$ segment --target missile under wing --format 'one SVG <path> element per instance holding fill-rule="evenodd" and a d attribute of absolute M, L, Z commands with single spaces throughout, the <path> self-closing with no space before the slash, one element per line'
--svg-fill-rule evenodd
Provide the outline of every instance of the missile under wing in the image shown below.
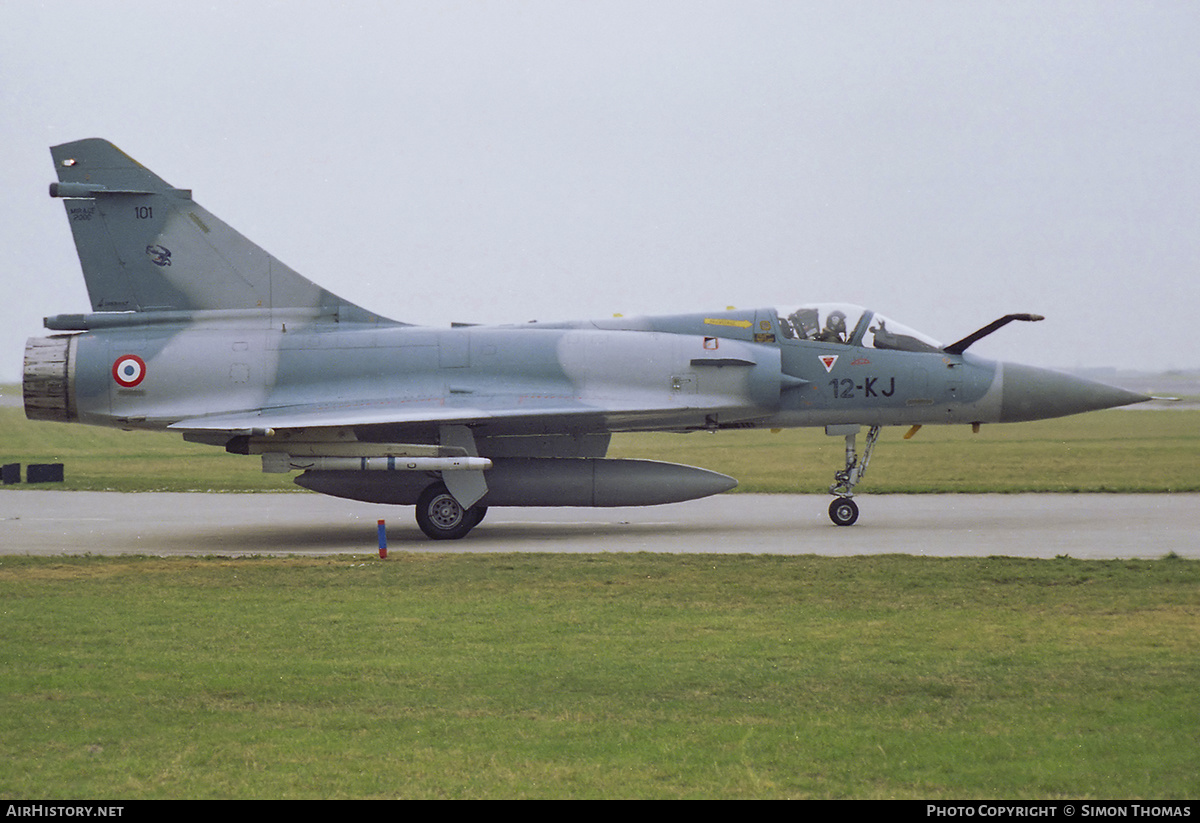
<path fill-rule="evenodd" d="M 51 148 L 58 179 L 49 192 L 64 202 L 92 307 L 91 313 L 47 317 L 51 334 L 27 342 L 24 383 L 27 416 L 38 419 L 179 432 L 185 439 L 261 457 L 265 471 L 300 472 L 295 482 L 314 491 L 371 502 L 416 505 L 421 528 L 434 539 L 462 537 L 480 522 L 489 506 L 627 506 L 677 502 L 730 490 L 737 481 L 702 468 L 606 457 L 612 432 L 820 426 L 846 440 L 846 464 L 835 476 L 830 516 L 841 526 L 858 518 L 853 496 L 882 427 L 1019 421 L 1141 402 L 1145 397 L 1065 375 L 973 357 L 968 346 L 1008 322 L 1038 318 L 1012 314 L 947 347 L 860 306 L 816 305 L 597 321 L 435 328 L 399 323 L 343 299 L 301 276 L 196 203 L 190 190 L 175 188 L 104 140 L 88 139 Z M 858 455 L 855 438 L 867 426 L 866 448 Z"/>

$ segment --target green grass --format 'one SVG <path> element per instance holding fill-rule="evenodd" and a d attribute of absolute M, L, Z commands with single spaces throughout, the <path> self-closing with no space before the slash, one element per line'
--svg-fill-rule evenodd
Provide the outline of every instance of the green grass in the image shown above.
<path fill-rule="evenodd" d="M 1157 561 L 611 555 L 393 554 L 391 558 L 0 558 L 0 796 L 48 798 L 886 798 L 1194 798 L 1200 791 L 1195 764 L 1200 725 L 1200 563 L 1171 556 Z M 862 490 L 873 492 L 1006 491 L 1200 491 L 1200 411 L 1111 411 L 1052 421 L 970 429 L 927 427 L 907 442 L 896 428 L 884 433 Z M 261 474 L 258 460 L 184 442 L 177 436 L 25 421 L 20 409 L 0 408 L 0 462 L 63 462 L 72 489 L 279 491 L 295 489 L 288 476 Z M 805 431 L 616 436 L 610 454 L 696 464 L 737 476 L 744 492 L 824 492 L 842 459 L 842 439 Z"/>
<path fill-rule="evenodd" d="M 263 474 L 259 457 L 230 455 L 221 448 L 185 442 L 178 433 L 128 431 L 83 425 L 28 421 L 19 408 L 0 408 L 0 462 L 21 464 L 55 462 L 65 463 L 65 483 L 53 485 L 59 489 L 104 491 L 232 491 L 245 492 L 298 490 L 289 475 Z"/>
<path fill-rule="evenodd" d="M 925 426 L 908 441 L 903 428 L 884 429 L 861 489 L 871 493 L 991 492 L 1200 492 L 1200 411 L 1132 411 L 1114 410 L 1057 419 L 1005 425 L 984 425 L 977 435 L 967 426 Z M 739 431 L 682 435 L 650 434 L 616 437 L 609 456 L 653 458 L 695 464 L 739 478 L 739 491 L 825 493 L 844 460 L 844 438 L 826 436 L 822 429 L 780 431 Z M 861 451 L 865 437 L 865 428 L 857 443 Z"/>
<path fill-rule="evenodd" d="M 901 427 L 884 430 L 861 490 L 869 493 L 1079 491 L 1138 492 L 1200 491 L 1200 411 L 1113 411 L 1053 420 L 985 427 L 976 435 L 967 427 L 924 427 L 912 440 L 903 440 Z M 262 474 L 258 457 L 230 455 L 219 448 L 184 442 L 178 434 L 129 432 L 77 425 L 27 421 L 19 408 L 0 408 L 0 463 L 65 462 L 67 489 L 138 491 L 295 491 L 289 475 Z M 614 436 L 609 456 L 657 459 L 709 468 L 739 478 L 741 492 L 825 493 L 844 458 L 844 438 L 825 436 L 822 429 L 804 429 L 779 432 L 756 431 L 680 434 L 635 434 Z"/>
<path fill-rule="evenodd" d="M 372 558 L 0 558 L 0 795 L 9 797 L 120 799 L 153 798 L 1195 798 L 1200 792 L 1196 760 L 1200 715 L 1200 563 L 1171 557 L 1156 561 L 619 555 L 394 554 L 388 562 Z"/>

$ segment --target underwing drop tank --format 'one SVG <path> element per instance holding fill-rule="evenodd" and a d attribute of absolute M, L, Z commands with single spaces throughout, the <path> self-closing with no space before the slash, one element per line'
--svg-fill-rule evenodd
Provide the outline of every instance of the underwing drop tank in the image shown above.
<path fill-rule="evenodd" d="M 700 468 L 658 461 L 590 458 L 497 458 L 485 473 L 488 492 L 478 503 L 486 506 L 609 507 L 658 505 L 685 501 L 722 493 L 736 487 L 738 481 L 726 475 Z M 309 470 L 295 478 L 296 484 L 311 490 L 339 497 L 381 504 L 415 505 L 430 481 L 424 473 L 329 470 Z"/>

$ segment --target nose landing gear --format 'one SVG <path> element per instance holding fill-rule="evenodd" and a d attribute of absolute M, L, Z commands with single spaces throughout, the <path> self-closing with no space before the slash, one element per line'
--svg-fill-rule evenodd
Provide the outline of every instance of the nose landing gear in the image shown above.
<path fill-rule="evenodd" d="M 853 500 L 853 489 L 864 476 L 881 430 L 881 426 L 870 426 L 861 459 L 856 455 L 856 438 L 861 429 L 857 424 L 844 426 L 826 426 L 826 434 L 833 436 L 841 435 L 845 437 L 846 448 L 845 467 L 835 473 L 835 482 L 828 491 L 836 497 L 829 507 L 829 515 L 832 522 L 839 526 L 849 526 L 854 524 L 858 518 L 859 512 L 858 506 Z"/>
<path fill-rule="evenodd" d="M 853 525 L 857 520 L 859 513 L 858 507 L 854 500 L 848 497 L 840 497 L 834 499 L 831 503 L 829 509 L 829 516 L 833 523 L 840 526 L 846 526 Z"/>

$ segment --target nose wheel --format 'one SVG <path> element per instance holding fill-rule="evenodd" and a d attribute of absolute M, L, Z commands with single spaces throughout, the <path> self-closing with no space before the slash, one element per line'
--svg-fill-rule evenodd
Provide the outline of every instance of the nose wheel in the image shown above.
<path fill-rule="evenodd" d="M 854 488 L 863 478 L 881 430 L 881 426 L 871 426 L 868 432 L 861 461 L 856 452 L 856 438 L 862 427 L 855 425 L 850 426 L 826 426 L 826 433 L 830 435 L 844 435 L 846 446 L 846 460 L 844 468 L 835 473 L 835 482 L 828 491 L 837 497 L 829 506 L 829 515 L 832 522 L 839 526 L 851 526 L 858 520 L 859 508 L 852 498 Z"/>
<path fill-rule="evenodd" d="M 859 508 L 853 499 L 849 498 L 837 498 L 831 502 L 829 509 L 829 515 L 831 520 L 835 525 L 842 526 L 848 526 L 852 525 L 857 521 L 859 514 Z"/>

